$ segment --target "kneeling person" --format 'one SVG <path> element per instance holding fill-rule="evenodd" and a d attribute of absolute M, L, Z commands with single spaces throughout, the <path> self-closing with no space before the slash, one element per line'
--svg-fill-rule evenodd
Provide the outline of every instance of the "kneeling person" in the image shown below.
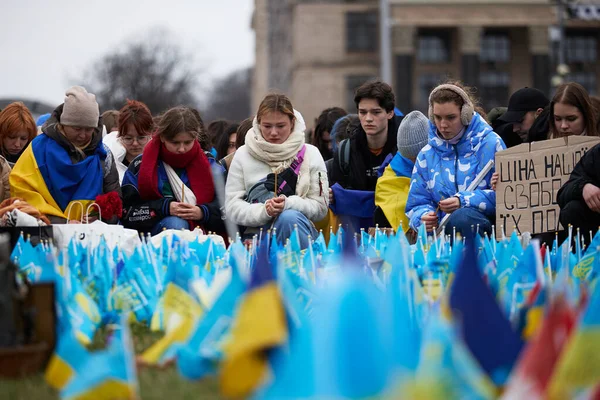
<path fill-rule="evenodd" d="M 300 243 L 303 248 L 308 246 L 308 235 L 315 237 L 317 233 L 311 221 L 318 221 L 326 215 L 328 206 L 328 182 L 324 160 L 316 147 L 305 143 L 305 123 L 300 113 L 294 110 L 288 98 L 284 95 L 272 94 L 265 97 L 260 105 L 251 130 L 247 133 L 245 144 L 236 151 L 229 172 L 226 187 L 226 215 L 233 223 L 246 228 L 243 234 L 247 237 L 262 228 L 268 229 L 276 228 L 277 240 L 283 243 L 297 226 L 299 231 Z"/>

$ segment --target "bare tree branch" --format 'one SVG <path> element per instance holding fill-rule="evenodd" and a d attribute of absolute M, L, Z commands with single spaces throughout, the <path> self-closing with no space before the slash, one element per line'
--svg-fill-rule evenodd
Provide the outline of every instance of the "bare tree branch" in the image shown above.
<path fill-rule="evenodd" d="M 194 59 L 191 54 L 185 54 L 166 30 L 154 30 L 143 39 L 130 42 L 103 57 L 92 64 L 88 71 L 85 79 L 80 79 L 91 92 L 96 94 L 98 102 L 102 110 L 111 109 L 120 109 L 125 103 L 127 99 L 134 99 L 144 102 L 154 114 L 159 113 L 173 106 L 182 105 L 197 106 L 198 101 L 195 95 L 198 87 L 198 79 L 201 74 L 200 70 L 194 66 Z"/>

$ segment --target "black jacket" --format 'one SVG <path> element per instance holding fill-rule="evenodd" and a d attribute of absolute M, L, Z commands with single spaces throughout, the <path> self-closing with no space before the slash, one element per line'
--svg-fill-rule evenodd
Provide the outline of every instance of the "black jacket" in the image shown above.
<path fill-rule="evenodd" d="M 534 122 L 532 126 L 529 131 L 528 138 L 528 142 L 541 141 L 548 139 L 550 127 L 550 106 L 547 106 L 538 117 Z"/>
<path fill-rule="evenodd" d="M 135 158 L 130 164 L 123 181 L 122 191 L 123 195 L 123 203 L 125 211 L 122 220 L 124 226 L 128 228 L 135 229 L 141 232 L 150 232 L 154 226 L 164 218 L 170 216 L 170 203 L 176 200 L 172 197 L 165 197 L 158 199 L 146 201 L 142 200 L 138 188 L 138 177 L 141 165 L 143 154 Z M 203 220 L 197 222 L 207 231 L 219 233 L 225 233 L 225 228 L 217 195 L 211 202 L 200 206 L 204 214 Z M 209 161 L 213 163 L 214 159 Z"/>
<path fill-rule="evenodd" d="M 576 200 L 583 200 L 583 189 L 586 184 L 590 183 L 600 187 L 600 144 L 590 149 L 581 159 L 574 168 L 568 181 L 562 186 L 557 195 L 557 202 L 562 209 L 571 201 Z"/>
<path fill-rule="evenodd" d="M 395 115 L 388 121 L 388 137 L 382 152 L 379 156 L 375 156 L 369 149 L 366 134 L 360 124 L 355 132 L 349 137 L 350 145 L 349 176 L 345 176 L 340 165 L 339 152 L 335 152 L 330 171 L 330 187 L 337 183 L 347 189 L 370 191 L 374 191 L 378 177 L 378 170 L 389 154 L 394 155 L 397 151 L 397 131 L 403 117 Z"/>

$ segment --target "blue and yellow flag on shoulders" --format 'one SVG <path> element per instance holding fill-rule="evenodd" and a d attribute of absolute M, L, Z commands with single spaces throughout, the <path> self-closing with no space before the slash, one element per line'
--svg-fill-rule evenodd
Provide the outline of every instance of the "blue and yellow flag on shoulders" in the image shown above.
<path fill-rule="evenodd" d="M 41 134 L 35 138 L 22 154 L 12 170 L 9 178 L 12 197 L 20 197 L 36 208 L 43 214 L 79 220 L 88 207 L 103 190 L 103 161 L 106 157 L 106 150 L 100 144 L 95 154 L 76 164 L 71 163 L 68 152 L 57 142 L 45 134 Z M 70 216 L 66 213 L 72 203 L 79 201 L 84 207 L 73 207 Z"/>
<path fill-rule="evenodd" d="M 234 317 L 229 340 L 223 346 L 224 356 L 220 372 L 220 382 L 222 395 L 235 398 L 246 397 L 257 390 L 266 378 L 269 366 L 267 351 L 286 342 L 288 337 L 287 325 L 282 296 L 274 278 L 273 267 L 270 260 L 268 241 L 264 240 L 259 247 L 248 289 Z"/>
<path fill-rule="evenodd" d="M 410 181 L 414 164 L 413 162 L 403 156 L 398 152 L 384 171 L 382 176 L 378 178 L 375 193 L 375 205 L 381 208 L 385 216 L 393 229 L 397 231 L 401 225 L 405 231 L 409 229 L 409 222 L 405 212 L 406 203 L 410 186 Z"/>

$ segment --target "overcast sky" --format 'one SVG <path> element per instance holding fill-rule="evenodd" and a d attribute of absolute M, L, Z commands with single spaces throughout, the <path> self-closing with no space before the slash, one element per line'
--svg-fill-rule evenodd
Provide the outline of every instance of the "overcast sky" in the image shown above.
<path fill-rule="evenodd" d="M 194 53 L 202 69 L 206 71 L 201 80 L 201 85 L 210 86 L 210 81 L 234 70 L 252 65 L 254 61 L 254 36 L 250 26 L 254 0 L 103 0 L 95 1 L 67 0 L 0 0 L 0 94 L 0 98 L 14 97 L 35 99 L 47 102 L 52 105 L 61 103 L 73 77 L 78 77 L 93 62 L 117 46 L 156 28 L 167 28 L 185 51 Z"/>

